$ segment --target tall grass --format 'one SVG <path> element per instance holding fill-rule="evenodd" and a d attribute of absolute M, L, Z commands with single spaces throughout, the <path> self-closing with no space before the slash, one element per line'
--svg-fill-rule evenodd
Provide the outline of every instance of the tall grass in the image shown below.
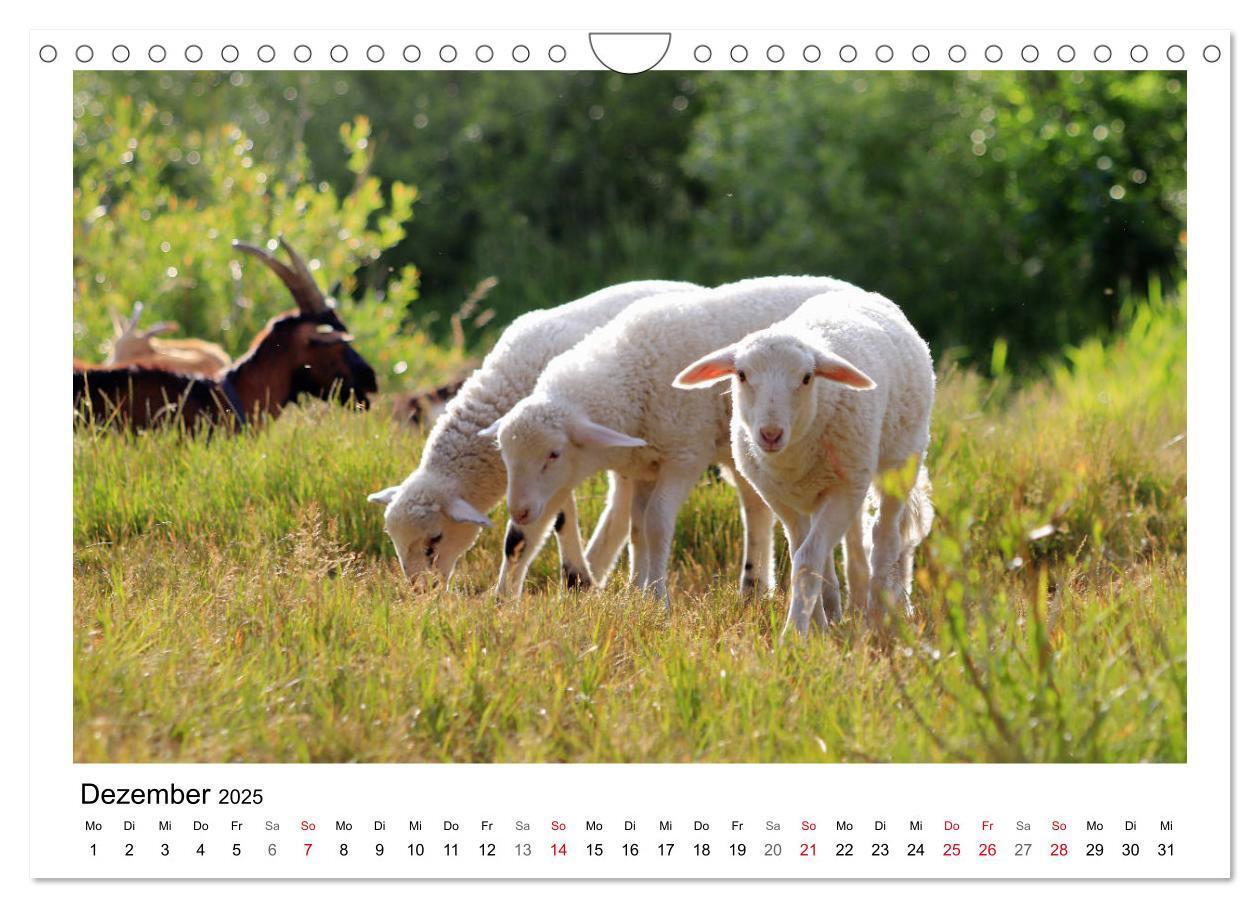
<path fill-rule="evenodd" d="M 321 406 L 300 407 L 260 432 L 190 438 L 169 430 L 134 436 L 82 430 L 75 437 L 75 753 L 78 760 L 827 761 L 1185 760 L 1185 322 L 1183 305 L 1154 294 L 1130 308 L 1123 333 L 1070 350 L 1038 380 L 1015 384 L 997 350 L 988 376 L 943 365 L 929 459 L 939 517 L 917 560 L 914 618 L 901 623 L 890 646 L 852 619 L 803 643 L 777 644 L 785 609 L 782 597 L 747 603 L 737 593 L 740 528 L 734 493 L 717 480 L 695 489 L 678 523 L 674 608 L 669 617 L 616 576 L 605 592 L 578 596 L 565 592 L 551 549 L 539 561 L 522 602 L 491 600 L 500 539 L 488 532 L 469 555 L 452 592 L 416 594 L 401 580 L 377 509 L 364 495 L 413 469 L 423 441 L 376 412 L 363 416 Z M 582 494 L 583 525 L 590 528 L 601 502 L 594 482 Z"/>

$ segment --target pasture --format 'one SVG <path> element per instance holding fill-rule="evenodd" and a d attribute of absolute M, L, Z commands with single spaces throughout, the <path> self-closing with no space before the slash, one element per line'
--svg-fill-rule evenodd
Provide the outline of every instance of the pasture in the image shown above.
<path fill-rule="evenodd" d="M 365 415 L 318 403 L 290 409 L 272 424 L 244 432 L 191 437 L 177 427 L 131 435 L 98 428 L 76 430 L 74 480 L 74 752 L 78 761 L 782 761 L 1183 761 L 1186 757 L 1186 599 L 1185 308 L 1153 290 L 1149 300 L 1128 304 L 1122 328 L 1011 375 L 1001 343 L 983 368 L 961 367 L 938 355 L 939 389 L 929 456 L 938 520 L 916 557 L 915 611 L 890 642 L 877 640 L 851 615 L 830 633 L 780 645 L 784 594 L 748 603 L 738 596 L 739 520 L 734 491 L 714 478 L 695 488 L 682 512 L 676 538 L 673 613 L 626 585 L 624 560 L 605 591 L 577 594 L 565 591 L 552 544 L 534 566 L 523 601 L 493 601 L 502 530 L 484 532 L 448 591 L 414 592 L 403 579 L 369 492 L 403 478 L 418 462 L 423 436 L 391 422 L 385 401 Z M 589 534 L 603 498 L 594 482 L 582 490 L 582 527 Z M 779 583 L 787 560 L 779 534 Z"/>

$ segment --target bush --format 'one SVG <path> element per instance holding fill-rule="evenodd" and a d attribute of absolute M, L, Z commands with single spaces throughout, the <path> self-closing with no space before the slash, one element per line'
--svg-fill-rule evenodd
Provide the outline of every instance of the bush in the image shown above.
<path fill-rule="evenodd" d="M 91 361 L 99 358 L 112 334 L 110 314 L 129 312 L 134 301 L 146 303 L 145 323 L 168 319 L 178 322 L 183 334 L 214 340 L 239 355 L 268 319 L 295 305 L 272 272 L 231 247 L 235 237 L 260 245 L 282 234 L 308 259 L 323 288 L 339 297 L 361 353 L 378 365 L 424 357 L 422 336 L 403 329 L 409 305 L 417 299 L 419 270 L 412 264 L 390 272 L 380 262 L 381 254 L 402 241 L 417 194 L 416 188 L 395 180 L 387 189 L 371 172 L 370 126 L 362 117 L 341 127 L 339 138 L 345 168 L 354 180 L 350 189 L 341 195 L 326 182 L 315 182 L 301 146 L 284 166 L 255 159 L 253 140 L 237 126 L 226 125 L 204 132 L 177 131 L 157 107 L 124 95 L 93 115 L 91 129 L 76 119 L 77 168 L 74 195 L 74 255 L 75 356 Z"/>
<path fill-rule="evenodd" d="M 385 186 L 404 186 L 404 199 L 385 203 L 396 222 L 338 264 L 337 277 L 383 288 L 390 268 L 424 270 L 424 305 L 408 289 L 387 295 L 390 324 L 405 324 L 445 340 L 450 317 L 479 280 L 496 275 L 495 320 L 469 330 L 472 344 L 485 346 L 513 316 L 628 278 L 665 277 L 715 283 L 763 273 L 830 273 L 887 294 L 903 305 L 934 346 L 968 360 L 988 356 L 996 339 L 1006 339 L 1010 369 L 1025 371 L 1047 353 L 1114 327 L 1125 294 L 1143 291 L 1150 276 L 1179 281 L 1185 253 L 1185 91 L 1179 74 L 1008 72 L 968 73 L 649 73 L 631 77 L 607 73 L 205 72 L 197 73 L 79 73 L 76 78 L 76 179 L 118 173 L 130 134 L 112 134 L 147 110 L 143 135 L 161 135 L 166 154 L 218 140 L 231 157 L 232 184 L 196 177 L 208 168 L 162 158 L 150 166 L 150 196 L 170 192 L 189 204 L 204 191 L 217 209 L 292 212 L 256 175 L 275 174 L 287 189 L 352 200 L 369 185 L 389 199 Z M 124 304 L 164 287 L 167 262 L 153 224 L 131 223 L 145 237 L 115 250 L 103 235 L 94 262 L 118 255 L 150 273 L 117 297 Z M 342 125 L 365 115 L 373 137 L 350 133 L 379 183 L 348 166 Z M 183 249 L 223 277 L 226 252 L 205 253 Z M 83 345 L 98 341 L 105 317 L 84 316 Z M 315 243 L 337 236 L 331 224 L 316 228 Z M 258 236 L 258 222 L 232 226 Z"/>
<path fill-rule="evenodd" d="M 697 233 L 716 276 L 791 270 L 838 275 L 897 300 L 935 346 L 984 355 L 998 336 L 1009 338 L 1017 364 L 1113 325 L 1121 299 L 1131 288 L 1144 289 L 1149 275 L 1177 276 L 1183 267 L 1185 209 L 1184 102 L 1181 82 L 1162 74 L 1000 73 L 758 73 L 715 79 L 686 161 L 688 172 L 710 188 L 709 202 L 697 212 Z"/>

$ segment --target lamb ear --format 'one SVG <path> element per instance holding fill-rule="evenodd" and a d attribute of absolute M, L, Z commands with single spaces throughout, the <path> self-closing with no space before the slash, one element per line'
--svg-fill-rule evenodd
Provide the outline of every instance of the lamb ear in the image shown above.
<path fill-rule="evenodd" d="M 673 382 L 673 387 L 681 389 L 707 388 L 727 378 L 736 371 L 734 346 L 728 346 L 712 352 L 688 366 L 677 375 Z"/>
<path fill-rule="evenodd" d="M 462 498 L 456 496 L 443 510 L 447 517 L 459 523 L 470 523 L 488 527 L 492 526 L 491 520 L 470 503 Z"/>
<path fill-rule="evenodd" d="M 877 384 L 868 376 L 847 360 L 839 356 L 826 351 L 815 350 L 815 373 L 818 377 L 834 381 L 845 385 L 855 390 L 873 390 Z"/>
<path fill-rule="evenodd" d="M 644 439 L 633 437 L 594 422 L 582 416 L 570 424 L 568 433 L 572 441 L 580 446 L 599 447 L 640 447 L 648 444 Z"/>
<path fill-rule="evenodd" d="M 488 426 L 477 433 L 479 437 L 488 438 L 497 438 L 500 427 L 505 417 L 501 416 Z"/>
<path fill-rule="evenodd" d="M 367 496 L 368 501 L 386 506 L 390 504 L 397 495 L 400 490 L 400 486 L 393 486 L 382 489 Z"/>

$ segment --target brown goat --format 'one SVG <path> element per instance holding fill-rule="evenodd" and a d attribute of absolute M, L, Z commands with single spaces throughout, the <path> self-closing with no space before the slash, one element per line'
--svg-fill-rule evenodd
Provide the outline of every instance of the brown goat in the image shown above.
<path fill-rule="evenodd" d="M 392 416 L 395 422 L 408 425 L 414 425 L 426 430 L 431 428 L 444 411 L 450 400 L 455 396 L 466 381 L 466 377 L 461 377 L 441 386 L 399 395 L 394 398 Z"/>
<path fill-rule="evenodd" d="M 179 330 L 177 323 L 165 321 L 141 331 L 138 327 L 144 304 L 136 301 L 130 318 L 124 322 L 116 313 L 112 316 L 115 332 L 105 366 L 133 365 L 160 368 L 188 375 L 213 376 L 231 364 L 231 359 L 223 348 L 217 344 L 195 338 L 159 339 L 159 335 Z"/>
<path fill-rule="evenodd" d="M 74 409 L 87 420 L 141 429 L 176 419 L 189 428 L 202 421 L 243 425 L 277 413 L 303 394 L 369 407 L 368 394 L 378 391 L 375 373 L 350 344 L 353 339 L 303 261 L 282 238 L 278 241 L 290 258 L 290 266 L 259 248 L 235 241 L 233 246 L 261 259 L 285 283 L 298 308 L 273 318 L 254 339 L 247 353 L 213 379 L 145 365 L 87 368 L 76 362 L 73 375 Z"/>

